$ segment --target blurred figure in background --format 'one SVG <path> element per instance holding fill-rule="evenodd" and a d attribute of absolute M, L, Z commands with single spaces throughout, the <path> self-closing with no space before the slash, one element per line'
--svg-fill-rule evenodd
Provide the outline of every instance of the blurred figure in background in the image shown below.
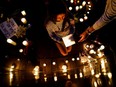
<path fill-rule="evenodd" d="M 65 86 L 66 87 L 77 87 L 77 84 L 72 82 L 73 81 L 66 81 Z"/>

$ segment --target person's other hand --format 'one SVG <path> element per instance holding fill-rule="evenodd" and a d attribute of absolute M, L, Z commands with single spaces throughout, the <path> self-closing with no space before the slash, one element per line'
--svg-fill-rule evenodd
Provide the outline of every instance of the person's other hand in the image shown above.
<path fill-rule="evenodd" d="M 95 31 L 94 28 L 89 26 L 81 35 L 80 33 L 80 38 L 78 42 L 82 42 L 87 39 L 90 34 L 94 31 Z"/>

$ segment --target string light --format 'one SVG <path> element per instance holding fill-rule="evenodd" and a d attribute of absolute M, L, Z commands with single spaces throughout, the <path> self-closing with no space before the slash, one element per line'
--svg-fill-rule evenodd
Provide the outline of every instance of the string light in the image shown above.
<path fill-rule="evenodd" d="M 82 1 L 78 0 L 66 0 L 67 5 L 69 10 L 74 16 L 76 20 L 76 22 L 83 22 L 88 19 L 88 15 L 92 9 L 92 2 L 91 1 L 87 1 L 81 0 Z"/>

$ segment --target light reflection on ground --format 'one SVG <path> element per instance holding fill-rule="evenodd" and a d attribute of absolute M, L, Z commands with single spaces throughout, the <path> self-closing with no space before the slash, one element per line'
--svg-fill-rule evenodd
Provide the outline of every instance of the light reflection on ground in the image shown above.
<path fill-rule="evenodd" d="M 107 60 L 103 58 L 104 59 L 99 59 L 96 63 L 95 61 L 90 63 L 84 64 L 79 67 L 76 67 L 67 71 L 68 72 L 55 72 L 57 71 L 53 72 L 52 70 L 52 72 L 48 74 L 45 72 L 41 71 L 37 73 L 36 71 L 29 72 L 25 71 L 11 71 L 7 72 L 9 71 L 0 74 L 0 85 L 3 85 L 1 86 L 0 87 L 10 87 L 8 86 L 12 87 L 16 86 L 17 87 L 23 87 L 21 86 L 28 87 L 65 87 L 65 83 L 68 81 L 72 81 L 73 83 L 77 85 L 78 86 L 73 86 L 76 87 L 113 87 L 112 82 L 112 73 L 110 72 L 110 68 L 108 66 Z M 101 65 L 100 61 L 101 61 L 105 60 L 105 64 L 102 68 Z M 93 66 L 95 67 L 92 67 Z"/>
<path fill-rule="evenodd" d="M 100 44 L 94 45 L 93 42 L 91 43 L 87 43 L 83 46 L 85 47 L 84 50 L 85 53 L 82 53 L 75 57 L 62 58 L 50 59 L 39 59 L 39 64 L 35 66 L 32 65 L 31 62 L 23 61 L 22 63 L 22 60 L 16 60 L 15 62 L 6 64 L 8 66 L 9 64 L 9 67 L 6 68 L 6 70 L 1 71 L 0 76 L 0 87 L 41 87 L 69 87 L 69 86 L 66 85 L 74 85 L 70 87 L 115 87 L 114 84 L 114 79 L 113 79 L 115 72 L 115 67 L 113 63 L 113 57 L 109 49 L 105 48 L 105 49 L 103 52 L 104 46 Z M 98 54 L 100 55 L 97 55 Z"/>

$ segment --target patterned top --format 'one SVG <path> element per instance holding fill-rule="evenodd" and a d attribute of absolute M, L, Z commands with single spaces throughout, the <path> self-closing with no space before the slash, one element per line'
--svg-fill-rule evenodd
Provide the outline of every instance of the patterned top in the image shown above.
<path fill-rule="evenodd" d="M 48 33 L 52 40 L 53 39 L 55 41 L 59 43 L 62 43 L 62 37 L 67 36 L 65 35 L 73 34 L 75 31 L 75 27 L 71 25 L 67 22 L 65 24 L 64 29 L 62 32 L 62 27 L 63 21 L 54 23 L 55 22 L 49 21 L 46 25 L 46 30 L 47 28 Z"/>

